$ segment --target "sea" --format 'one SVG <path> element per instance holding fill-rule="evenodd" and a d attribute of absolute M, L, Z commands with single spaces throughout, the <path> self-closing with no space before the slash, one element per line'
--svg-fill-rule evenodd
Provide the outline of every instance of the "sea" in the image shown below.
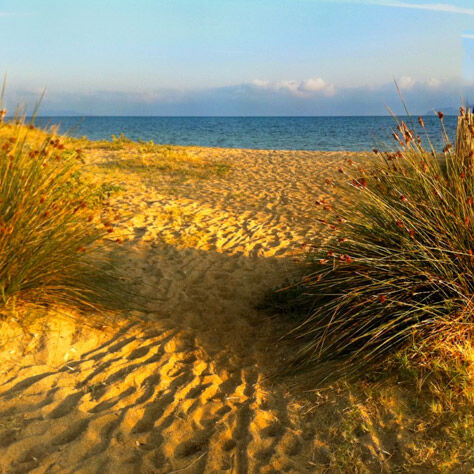
<path fill-rule="evenodd" d="M 77 137 L 86 137 L 91 140 L 109 140 L 122 135 L 135 141 L 152 141 L 159 144 L 190 145 L 210 147 L 283 150 L 319 150 L 332 151 L 339 150 L 356 151 L 369 150 L 374 148 L 389 149 L 395 147 L 391 132 L 396 129 L 397 123 L 391 116 L 286 117 L 207 117 L 93 116 L 78 117 L 66 116 L 42 116 L 36 118 L 36 124 L 42 126 L 58 125 L 61 132 Z M 426 134 L 438 149 L 444 146 L 444 133 L 439 119 L 435 114 L 423 117 L 426 129 L 425 133 L 418 124 L 417 117 L 397 117 L 413 127 L 424 140 Z M 455 138 L 457 120 L 456 116 L 445 116 L 444 121 L 446 131 L 451 140 Z"/>

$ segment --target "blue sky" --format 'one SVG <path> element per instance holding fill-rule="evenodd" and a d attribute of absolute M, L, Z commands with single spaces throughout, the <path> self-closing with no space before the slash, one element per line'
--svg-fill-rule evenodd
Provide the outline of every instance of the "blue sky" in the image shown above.
<path fill-rule="evenodd" d="M 393 78 L 397 80 L 414 113 L 424 112 L 434 107 L 458 106 L 460 94 L 474 98 L 474 1 L 369 0 L 85 0 L 0 0 L 0 74 L 8 73 L 9 106 L 21 101 L 31 104 L 43 87 L 48 88 L 43 113 L 180 115 L 332 115 L 384 113 L 385 103 L 398 107 Z"/>

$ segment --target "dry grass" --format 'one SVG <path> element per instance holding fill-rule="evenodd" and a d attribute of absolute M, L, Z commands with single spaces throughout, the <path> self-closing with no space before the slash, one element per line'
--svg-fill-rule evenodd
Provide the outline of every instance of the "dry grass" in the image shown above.
<path fill-rule="evenodd" d="M 379 160 L 365 169 L 355 166 L 349 161 L 345 169 L 340 169 L 341 183 L 327 182 L 328 186 L 343 186 L 352 198 L 353 206 L 334 207 L 323 202 L 319 203 L 323 213 L 320 220 L 328 226 L 330 236 L 314 243 L 308 256 L 311 272 L 300 285 L 300 299 L 311 305 L 312 313 L 292 333 L 304 345 L 293 360 L 296 367 L 330 371 L 332 376 L 338 373 L 348 373 L 379 362 L 399 349 L 415 342 L 429 345 L 441 332 L 446 337 L 464 337 L 471 334 L 474 314 L 474 258 L 473 254 L 474 196 L 474 167 L 472 150 L 456 152 L 449 143 L 445 132 L 446 146 L 440 155 L 431 146 L 423 149 L 422 140 L 402 121 L 394 133 L 398 146 L 396 150 L 381 152 L 374 150 Z M 440 113 L 441 124 L 444 132 L 443 117 Z"/>
<path fill-rule="evenodd" d="M 230 164 L 223 162 L 213 162 L 193 155 L 188 147 L 173 146 L 156 144 L 152 141 L 146 142 L 139 141 L 135 142 L 122 135 L 118 137 L 113 136 L 112 141 L 84 142 L 84 149 L 102 150 L 110 155 L 102 164 L 103 168 L 122 172 L 144 174 L 153 180 L 153 174 L 157 173 L 169 175 L 171 179 L 179 181 L 187 179 L 203 179 L 215 176 L 224 176 L 230 169 Z"/>
<path fill-rule="evenodd" d="M 106 294 L 114 290 L 99 282 L 104 279 L 103 267 L 105 263 L 103 250 L 104 238 L 110 230 L 100 222 L 97 210 L 97 205 L 104 190 L 85 179 L 82 173 L 81 151 L 64 145 L 68 140 L 47 131 L 36 130 L 33 125 L 15 124 L 0 124 L 0 221 L 1 225 L 0 242 L 0 290 L 2 311 L 6 314 L 24 305 L 91 307 L 105 300 Z"/>

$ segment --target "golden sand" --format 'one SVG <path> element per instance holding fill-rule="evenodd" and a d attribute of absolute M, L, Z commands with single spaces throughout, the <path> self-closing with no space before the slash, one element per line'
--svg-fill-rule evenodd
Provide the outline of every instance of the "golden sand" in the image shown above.
<path fill-rule="evenodd" d="M 277 342 L 286 326 L 257 307 L 267 292 L 292 277 L 297 270 L 294 259 L 301 245 L 322 231 L 314 221 L 315 200 L 330 199 L 331 191 L 326 183 L 349 154 L 336 152 L 285 152 L 191 148 L 186 151 L 191 162 L 230 166 L 227 172 L 204 175 L 180 175 L 158 167 L 138 171 L 115 165 L 123 159 L 120 149 L 89 149 L 87 163 L 100 180 L 106 175 L 123 189 L 111 198 L 108 214 L 117 217 L 113 238 L 124 239 L 117 247 L 122 267 L 132 283 L 133 291 L 145 298 L 145 307 L 134 323 L 127 316 L 112 326 L 99 329 L 80 326 L 72 320 L 58 318 L 47 321 L 48 330 L 27 337 L 10 323 L 2 328 L 3 345 L 0 354 L 0 472 L 70 473 L 232 473 L 325 472 L 340 455 L 350 459 L 352 447 L 338 433 L 336 444 L 330 444 L 332 427 L 353 416 L 345 408 L 358 406 L 357 395 L 346 393 L 304 394 L 274 375 L 289 349 Z M 403 427 L 403 417 L 392 404 L 396 393 L 392 392 L 384 412 L 376 414 L 379 425 L 360 432 L 358 461 L 377 473 L 398 459 L 392 449 L 397 439 L 410 443 L 412 437 Z M 368 415 L 359 411 L 361 427 L 373 423 Z"/>

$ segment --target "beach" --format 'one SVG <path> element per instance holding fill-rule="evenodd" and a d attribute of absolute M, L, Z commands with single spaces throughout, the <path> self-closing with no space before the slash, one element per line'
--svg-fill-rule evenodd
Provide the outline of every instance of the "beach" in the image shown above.
<path fill-rule="evenodd" d="M 330 390 L 308 391 L 311 381 L 279 376 L 291 349 L 281 338 L 292 323 L 260 307 L 270 291 L 293 281 L 299 275 L 304 245 L 328 232 L 327 226 L 316 220 L 316 201 L 330 206 L 335 198 L 332 183 L 348 160 L 364 160 L 364 154 L 344 152 L 272 151 L 186 147 L 168 147 L 172 157 L 162 160 L 154 151 L 129 142 L 118 145 L 88 142 L 84 146 L 85 169 L 95 180 L 113 183 L 118 189 L 110 194 L 102 217 L 111 221 L 110 245 L 141 307 L 102 321 L 92 315 L 88 325 L 66 315 L 41 318 L 26 332 L 12 322 L 3 323 L 0 360 L 0 472 L 143 473 L 202 472 L 269 473 L 338 472 L 336 466 L 354 466 L 357 472 L 388 472 L 391 467 L 410 463 L 410 456 L 422 455 L 412 446 L 417 422 L 412 405 L 403 402 L 419 396 L 410 388 L 389 381 L 368 391 L 361 385 L 340 385 Z"/>

